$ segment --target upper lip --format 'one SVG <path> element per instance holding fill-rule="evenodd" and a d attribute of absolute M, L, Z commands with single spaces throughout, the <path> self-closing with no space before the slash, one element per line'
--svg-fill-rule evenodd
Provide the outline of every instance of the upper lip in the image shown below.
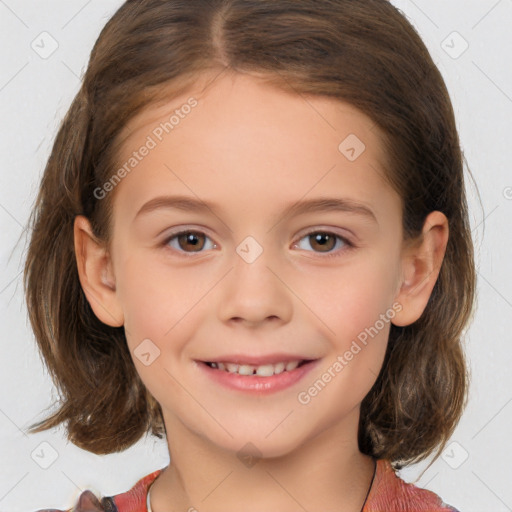
<path fill-rule="evenodd" d="M 261 355 L 261 356 L 238 354 L 215 356 L 214 358 L 202 360 L 202 362 L 218 362 L 238 364 L 246 364 L 256 366 L 268 364 L 276 364 L 281 362 L 286 363 L 294 361 L 310 361 L 317 358 L 307 357 L 300 355 L 277 353 L 275 354 Z"/>

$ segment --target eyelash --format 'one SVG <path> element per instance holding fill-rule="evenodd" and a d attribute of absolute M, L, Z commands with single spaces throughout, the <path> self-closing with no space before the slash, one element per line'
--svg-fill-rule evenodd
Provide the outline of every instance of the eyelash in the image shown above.
<path fill-rule="evenodd" d="M 331 251 L 325 254 L 322 258 L 328 258 L 339 257 L 346 252 L 356 248 L 356 245 L 349 240 L 347 238 L 332 232 L 324 230 L 315 230 L 307 233 L 300 238 L 294 245 L 294 246 L 304 239 L 315 234 L 326 234 L 332 236 L 342 241 L 345 245 L 345 247 L 340 249 Z M 187 229 L 170 234 L 163 242 L 162 245 L 167 248 L 170 242 L 181 235 L 186 234 L 195 234 L 204 235 L 208 238 L 211 238 L 205 233 L 199 230 Z M 189 253 L 189 255 L 183 257 L 192 257 L 195 255 L 205 251 L 200 251 L 196 253 Z M 187 253 L 180 250 L 170 249 L 176 252 L 186 255 Z M 315 251 L 306 251 L 309 252 L 314 252 L 317 254 L 323 254 Z"/>

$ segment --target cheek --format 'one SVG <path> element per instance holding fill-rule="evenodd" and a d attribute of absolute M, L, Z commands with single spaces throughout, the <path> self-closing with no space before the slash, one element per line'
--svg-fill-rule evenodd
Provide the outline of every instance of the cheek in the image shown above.
<path fill-rule="evenodd" d="M 173 328 L 184 315 L 189 307 L 187 298 L 184 294 L 182 279 L 177 272 L 170 272 L 153 263 L 148 265 L 149 260 L 141 253 L 133 255 L 122 264 L 116 274 L 119 278 L 118 296 L 122 304 L 125 318 L 125 328 L 131 345 L 139 343 L 146 338 L 153 339 L 158 346 L 171 333 Z"/>
<path fill-rule="evenodd" d="M 310 277 L 302 281 L 302 286 L 304 301 L 318 317 L 327 329 L 324 334 L 331 338 L 335 337 L 342 344 L 349 342 L 365 329 L 374 325 L 392 306 L 394 300 L 397 271 L 396 261 L 373 253 L 366 257 L 353 260 L 353 264 L 343 265 L 336 269 L 332 268 L 312 273 Z"/>
<path fill-rule="evenodd" d="M 118 290 L 125 316 L 125 330 L 128 343 L 133 357 L 134 352 L 144 340 L 148 339 L 155 344 L 160 353 L 156 363 L 163 368 L 175 367 L 177 362 L 185 357 L 185 350 L 206 315 L 212 301 L 204 300 L 208 292 L 215 284 L 211 271 L 198 272 L 190 268 L 186 271 L 159 258 L 150 258 L 147 253 L 140 251 L 124 261 L 118 272 L 122 285 Z M 146 367 L 140 367 L 140 371 L 144 374 Z M 170 378 L 164 374 L 165 379 Z M 151 379 L 151 375 L 146 376 Z"/>
<path fill-rule="evenodd" d="M 154 261 L 148 265 L 149 258 L 141 252 L 124 261 L 117 274 L 122 285 L 118 290 L 125 317 L 125 333 L 132 360 L 141 379 L 149 391 L 161 404 L 171 397 L 175 400 L 184 392 L 172 375 L 171 369 L 176 367 L 176 360 L 180 358 L 186 342 L 191 337 L 190 322 L 194 312 L 191 294 L 187 290 L 185 279 L 178 272 L 165 268 Z"/>
<path fill-rule="evenodd" d="M 329 327 L 329 331 L 324 333 L 330 341 L 331 348 L 325 362 L 310 382 L 311 388 L 304 388 L 299 403 L 310 405 L 304 410 L 321 415 L 328 411 L 327 415 L 332 422 L 338 422 L 340 415 L 347 414 L 361 402 L 373 386 L 382 367 L 388 342 L 391 320 L 394 316 L 392 286 L 393 282 L 390 273 L 377 264 L 360 267 L 356 273 L 353 267 L 347 272 L 339 272 L 339 284 L 334 284 L 333 280 L 315 289 L 315 296 L 308 299 L 321 306 L 321 322 Z"/>

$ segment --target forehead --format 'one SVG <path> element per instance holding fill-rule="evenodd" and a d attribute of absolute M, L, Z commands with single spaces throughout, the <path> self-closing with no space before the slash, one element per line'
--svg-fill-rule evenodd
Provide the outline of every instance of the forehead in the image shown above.
<path fill-rule="evenodd" d="M 118 187 L 122 206 L 134 208 L 153 197 L 156 192 L 185 193 L 223 203 L 228 196 L 233 206 L 246 207 L 252 201 L 256 204 L 264 200 L 269 208 L 275 201 L 289 202 L 308 194 L 338 191 L 340 195 L 351 196 L 370 203 L 377 201 L 382 209 L 389 208 L 387 202 L 400 200 L 385 182 L 383 164 L 385 160 L 379 128 L 364 114 L 349 104 L 329 97 L 294 94 L 268 84 L 258 77 L 238 74 L 224 74 L 211 81 L 202 81 L 185 93 L 166 102 L 149 107 L 129 122 L 122 132 L 118 163 L 122 165 L 129 161 L 134 152 L 145 146 L 152 146 Z"/>
<path fill-rule="evenodd" d="M 172 98 L 150 105 L 129 121 L 121 132 L 118 138 L 125 149 L 129 148 L 164 122 L 169 122 L 173 117 L 171 131 L 174 136 L 202 128 L 222 134 L 223 128 L 230 129 L 234 123 L 238 129 L 260 126 L 266 130 L 285 128 L 281 133 L 283 142 L 288 133 L 294 136 L 307 135 L 308 140 L 316 134 L 324 140 L 327 134 L 335 144 L 349 128 L 373 147 L 373 151 L 380 153 L 380 138 L 382 134 L 373 121 L 362 112 L 350 104 L 332 97 L 301 94 L 286 85 L 287 91 L 265 82 L 265 76 L 227 72 L 216 76 L 209 73 L 202 75 L 188 91 Z M 190 109 L 188 105 L 191 99 L 197 101 L 198 107 Z M 181 121 L 188 119 L 189 131 Z M 241 131 L 237 142 L 241 141 L 243 135 Z M 219 115 L 221 109 L 224 115 Z M 208 126 L 203 125 L 206 120 Z M 301 122 L 296 123 L 299 117 Z"/>

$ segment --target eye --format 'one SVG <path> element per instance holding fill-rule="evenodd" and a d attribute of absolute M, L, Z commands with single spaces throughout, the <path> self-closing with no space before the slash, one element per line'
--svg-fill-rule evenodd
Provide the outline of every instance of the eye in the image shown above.
<path fill-rule="evenodd" d="M 347 238 L 328 231 L 314 231 L 301 238 L 293 247 L 304 248 L 299 245 L 304 239 L 315 252 L 325 253 L 327 257 L 331 257 L 338 256 L 340 252 L 344 252 L 356 247 Z M 200 231 L 192 230 L 183 230 L 178 232 L 170 234 L 163 243 L 164 246 L 169 246 L 174 250 L 178 252 L 191 254 L 204 252 L 204 250 L 213 249 L 218 247 L 206 234 Z M 208 240 L 210 243 L 208 247 Z"/>
<path fill-rule="evenodd" d="M 212 241 L 205 233 L 199 231 L 189 230 L 185 230 L 170 235 L 163 244 L 171 247 L 179 252 L 192 253 L 199 253 L 208 245 L 205 241 L 205 239 Z M 217 248 L 216 244 L 211 243 L 210 247 L 206 247 L 208 249 Z"/>
<path fill-rule="evenodd" d="M 346 238 L 331 232 L 325 231 L 314 231 L 303 237 L 294 247 L 298 247 L 301 241 L 305 240 L 313 249 L 319 249 L 314 252 L 327 253 L 327 257 L 331 257 L 338 256 L 340 252 L 344 252 L 356 246 Z M 340 250 L 335 251 L 333 250 L 336 248 Z M 338 245 L 338 241 L 342 243 Z"/>

